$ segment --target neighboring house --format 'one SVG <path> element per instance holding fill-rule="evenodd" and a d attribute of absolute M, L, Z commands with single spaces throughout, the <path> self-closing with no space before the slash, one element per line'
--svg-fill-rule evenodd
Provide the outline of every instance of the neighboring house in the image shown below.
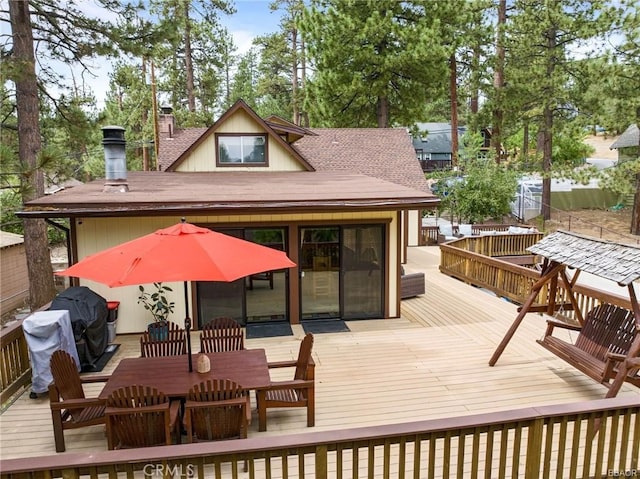
<path fill-rule="evenodd" d="M 636 159 L 640 157 L 640 132 L 637 124 L 632 124 L 626 129 L 610 147 L 610 149 L 618 149 L 618 161 L 623 161 L 632 159 Z"/>
<path fill-rule="evenodd" d="M 26 256 L 23 235 L 0 231 L 0 315 L 3 316 L 16 309 L 25 306 L 29 293 L 29 285 Z"/>
<path fill-rule="evenodd" d="M 421 135 L 412 139 L 417 158 L 424 172 L 428 172 L 436 170 L 451 169 L 452 155 L 452 132 L 450 123 L 418 123 L 416 126 L 421 133 Z M 483 137 L 483 144 L 480 150 L 489 150 L 491 134 L 489 129 L 483 129 L 481 133 Z M 458 134 L 459 145 L 461 145 L 461 139 L 466 131 L 466 127 L 458 127 Z"/>
<path fill-rule="evenodd" d="M 112 182 L 96 181 L 29 202 L 20 217 L 69 218 L 73 258 L 78 259 L 178 222 L 183 216 L 189 222 L 286 251 L 298 267 L 229 283 L 193 282 L 188 284 L 196 329 L 216 316 L 231 316 L 243 323 L 309 320 L 327 318 L 357 319 L 398 317 L 400 313 L 400 268 L 413 237 L 417 239 L 421 210 L 435 208 L 440 201 L 431 194 L 405 129 L 305 129 L 277 117 L 262 119 L 242 101 L 237 102 L 209 128 L 178 129 L 168 108 L 160 117 L 159 172 L 128 172 L 124 188 L 113 188 Z M 118 332 L 140 332 L 150 319 L 137 301 L 137 287 L 112 288 L 86 281 L 80 281 L 108 299 L 120 301 L 118 328 Z M 170 283 L 177 308 L 171 319 L 179 321 L 184 315 L 183 285 Z"/>

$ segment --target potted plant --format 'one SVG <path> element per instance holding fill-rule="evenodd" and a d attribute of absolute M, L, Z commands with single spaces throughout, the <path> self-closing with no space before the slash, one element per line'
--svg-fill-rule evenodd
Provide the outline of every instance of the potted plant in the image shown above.
<path fill-rule="evenodd" d="M 153 323 L 149 324 L 148 329 L 153 339 L 159 339 L 166 338 L 168 329 L 167 321 L 169 314 L 173 313 L 175 305 L 174 301 L 169 301 L 166 293 L 172 291 L 171 287 L 166 286 L 159 282 L 153 284 L 155 290 L 150 292 L 145 290 L 144 286 L 140 285 L 139 288 L 140 293 L 138 297 L 138 304 L 142 304 L 146 310 L 150 311 L 154 319 Z"/>

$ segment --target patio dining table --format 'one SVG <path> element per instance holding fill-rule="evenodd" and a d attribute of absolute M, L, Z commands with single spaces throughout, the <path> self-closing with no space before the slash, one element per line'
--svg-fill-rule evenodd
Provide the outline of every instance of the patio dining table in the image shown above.
<path fill-rule="evenodd" d="M 156 388 L 172 399 L 182 399 L 186 398 L 191 387 L 209 379 L 230 379 L 248 390 L 255 390 L 268 388 L 271 383 L 267 362 L 266 354 L 264 349 L 246 349 L 234 351 L 211 353 L 206 353 L 210 360 L 211 368 L 208 373 L 200 373 L 196 371 L 189 372 L 184 355 L 153 357 L 126 358 L 122 360 L 114 370 L 99 396 L 100 399 L 107 399 L 112 392 L 119 388 L 138 384 Z M 193 354 L 193 361 L 197 359 L 197 354 Z"/>

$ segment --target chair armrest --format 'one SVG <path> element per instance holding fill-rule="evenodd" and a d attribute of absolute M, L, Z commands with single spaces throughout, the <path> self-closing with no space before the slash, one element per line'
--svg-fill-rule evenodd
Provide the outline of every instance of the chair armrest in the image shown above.
<path fill-rule="evenodd" d="M 579 325 L 575 325 L 560 321 L 553 319 L 548 319 L 547 321 L 548 327 L 548 331 L 550 331 L 555 327 L 576 331 L 581 331 L 582 327 Z"/>
<path fill-rule="evenodd" d="M 289 380 L 287 381 L 283 381 L 271 382 L 268 390 L 291 389 L 307 389 L 315 386 L 314 380 Z"/>
<path fill-rule="evenodd" d="M 606 356 L 607 361 L 623 362 L 626 358 L 627 357 L 623 354 L 608 352 L 607 351 Z"/>
<path fill-rule="evenodd" d="M 268 368 L 271 369 L 289 367 L 295 367 L 297 364 L 297 360 L 286 360 L 288 361 L 283 361 L 269 362 L 268 364 Z"/>
<path fill-rule="evenodd" d="M 96 398 L 85 398 L 81 399 L 70 399 L 58 402 L 51 402 L 50 405 L 51 409 L 59 411 L 63 410 L 72 409 L 79 409 L 91 407 L 96 407 L 105 406 L 106 402 L 105 400 Z"/>
<path fill-rule="evenodd" d="M 81 377 L 81 383 L 89 383 L 106 382 L 110 379 L 111 375 L 98 375 L 100 376 L 95 376 Z"/>

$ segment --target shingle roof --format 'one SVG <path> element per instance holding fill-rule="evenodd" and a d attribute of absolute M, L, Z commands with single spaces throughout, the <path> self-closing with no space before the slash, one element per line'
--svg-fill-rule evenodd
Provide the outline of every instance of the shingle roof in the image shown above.
<path fill-rule="evenodd" d="M 640 247 L 611 242 L 563 231 L 556 231 L 527 249 L 532 253 L 540 255 L 552 261 L 604 278 L 614 281 L 619 284 L 625 286 L 640 278 Z"/>
<path fill-rule="evenodd" d="M 326 172 L 292 171 L 284 172 L 227 171 L 226 172 L 130 172 L 127 179 L 129 192 L 116 194 L 103 191 L 104 180 L 96 180 L 87 184 L 28 202 L 20 216 L 49 217 L 63 216 L 67 217 L 113 215 L 138 215 L 145 211 L 154 214 L 203 214 L 212 212 L 230 214 L 252 212 L 259 208 L 265 211 L 289 211 L 300 208 L 306 212 L 313 211 L 342 210 L 349 208 L 365 210 L 394 210 L 428 208 L 439 202 L 436 197 L 399 184 L 352 172 Z"/>
<path fill-rule="evenodd" d="M 408 131 L 403 128 L 314 128 L 310 130 L 317 136 L 305 136 L 292 145 L 317 171 L 347 171 L 371 176 L 430 193 L 430 191 L 419 162 L 417 160 Z"/>
<path fill-rule="evenodd" d="M 160 170 L 165 170 L 168 166 L 173 164 L 183 153 L 205 133 L 209 129 L 204 127 L 200 128 L 192 127 L 194 128 L 179 129 L 175 130 L 171 137 L 164 135 L 159 138 L 159 148 L 161 153 L 159 157 Z"/>
<path fill-rule="evenodd" d="M 616 149 L 630 147 L 638 147 L 640 144 L 640 130 L 636 124 L 633 124 L 628 127 L 618 139 L 610 146 L 610 149 Z"/>

